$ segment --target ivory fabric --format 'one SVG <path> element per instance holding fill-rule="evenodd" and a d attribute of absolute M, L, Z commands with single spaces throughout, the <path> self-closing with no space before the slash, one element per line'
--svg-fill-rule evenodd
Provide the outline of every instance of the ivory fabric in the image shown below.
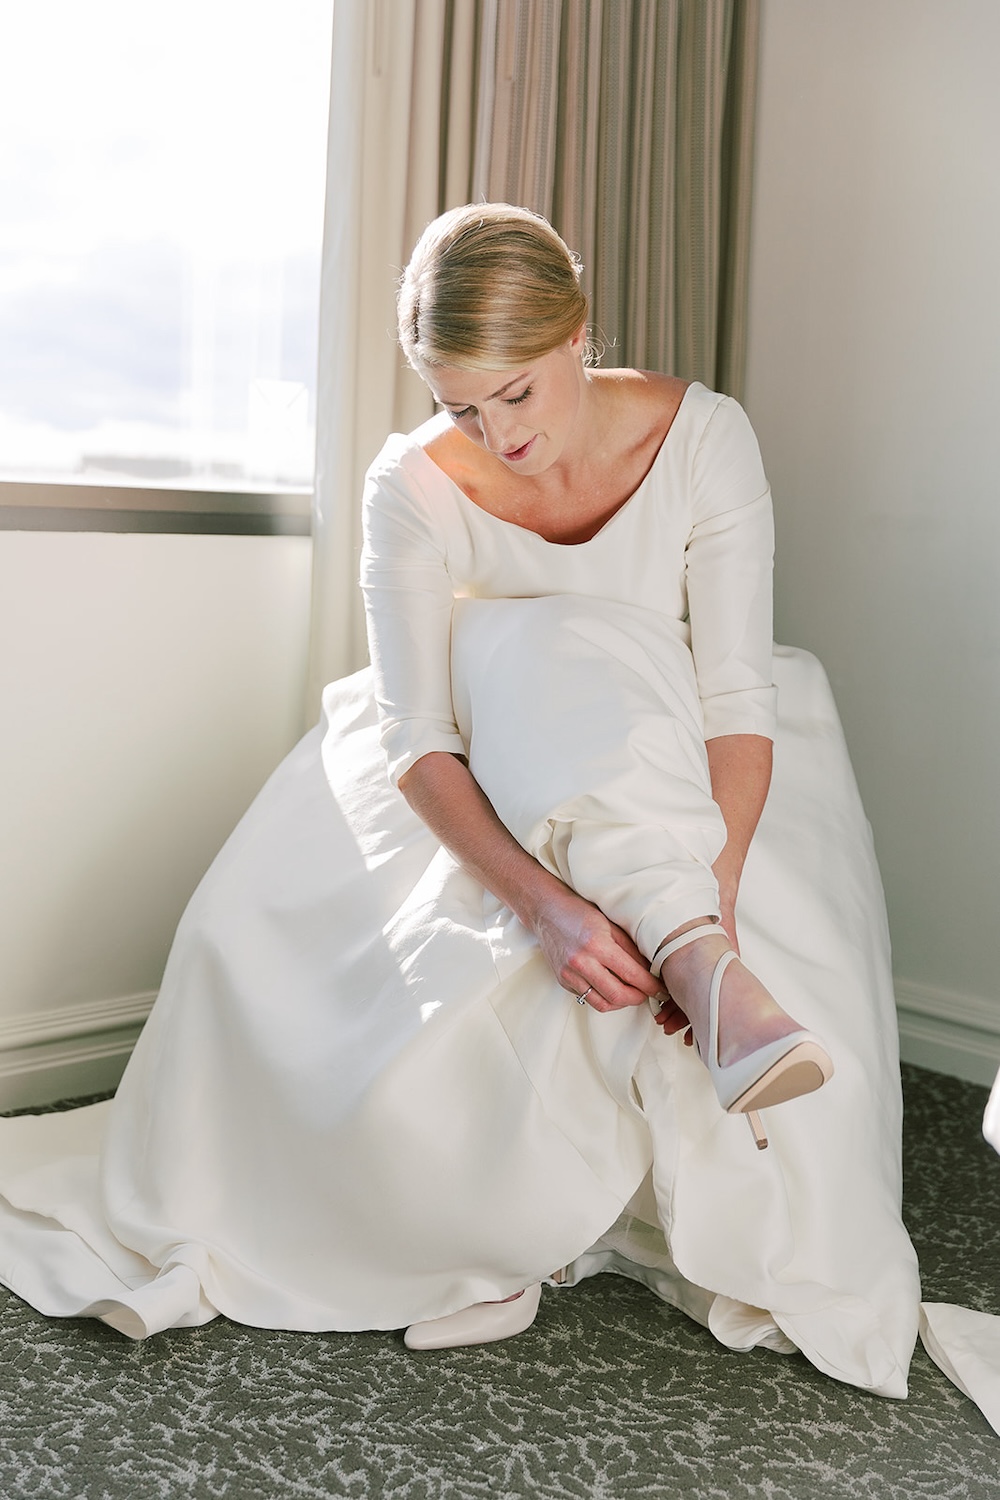
<path fill-rule="evenodd" d="M 605 1268 L 638 1278 L 735 1348 L 799 1349 L 827 1374 L 888 1396 L 904 1396 L 919 1300 L 916 1260 L 900 1219 L 900 1091 L 885 919 L 871 843 L 824 673 L 808 654 L 777 648 L 773 673 L 780 689 L 774 785 L 745 872 L 739 915 L 745 957 L 800 1020 L 826 1038 L 838 1071 L 822 1091 L 767 1113 L 770 1150 L 756 1152 L 744 1120 L 722 1113 L 699 1058 L 656 1028 L 647 1007 L 601 1016 L 560 989 L 530 934 L 439 847 L 388 778 L 370 670 L 327 688 L 323 718 L 272 777 L 209 871 L 181 921 L 159 997 L 112 1106 L 0 1123 L 0 1278 L 47 1314 L 96 1316 L 134 1338 L 224 1314 L 255 1326 L 350 1330 L 392 1328 L 510 1293 L 567 1265 L 570 1283 Z M 494 798 L 538 855 L 599 894 L 640 932 L 645 897 L 630 910 L 630 863 L 659 859 L 675 893 L 702 879 L 722 834 L 707 797 L 698 686 L 727 703 L 744 691 L 770 715 L 769 684 L 750 683 L 743 660 L 728 668 L 712 618 L 700 661 L 689 649 L 683 619 L 641 604 L 650 494 L 698 531 L 697 474 L 717 418 L 721 453 L 741 430 L 746 502 L 720 514 L 758 510 L 757 464 L 733 404 L 692 388 L 653 468 L 670 470 L 671 485 L 645 485 L 592 542 L 565 548 L 555 594 L 461 598 L 454 612 L 454 730 Z M 477 524 L 489 568 L 506 568 L 534 535 L 499 523 L 461 508 L 429 459 L 420 485 L 454 501 L 454 559 Z M 684 562 L 662 558 L 662 597 L 686 606 Z M 588 567 L 601 573 L 604 592 L 575 591 Z M 756 600 L 757 559 L 742 586 Z"/>
<path fill-rule="evenodd" d="M 984 1115 L 983 1128 L 984 1138 L 1000 1153 L 1000 1072 L 993 1084 Z"/>
<path fill-rule="evenodd" d="M 903 1396 L 919 1294 L 914 1257 L 900 1220 L 899 1090 L 885 926 L 871 845 L 824 674 L 808 654 L 778 648 L 774 670 L 781 692 L 774 786 L 747 867 L 739 914 L 745 956 L 804 1022 L 825 1034 L 838 1072 L 820 1093 L 767 1113 L 770 1150 L 756 1152 L 744 1121 L 723 1115 L 694 1053 L 658 1033 L 646 1008 L 601 1017 L 560 990 L 526 932 L 441 851 L 386 778 L 369 671 L 327 689 L 324 727 L 308 735 L 271 779 L 212 867 L 181 922 L 160 995 L 112 1106 L 0 1122 L 0 1279 L 49 1315 L 95 1315 L 134 1338 L 223 1314 L 257 1326 L 347 1330 L 394 1327 L 512 1291 L 567 1264 L 571 1281 L 606 1268 L 633 1276 L 710 1327 L 730 1347 L 798 1347 L 830 1375 L 891 1396 Z M 591 705 L 561 702 L 582 733 Z"/>
<path fill-rule="evenodd" d="M 923 1303 L 920 1314 L 920 1336 L 925 1349 L 944 1374 L 967 1396 L 975 1402 L 996 1433 L 1000 1436 L 1000 1317 L 949 1303 Z"/>
<path fill-rule="evenodd" d="M 454 597 L 495 599 L 569 594 L 647 610 L 677 648 L 671 673 L 694 671 L 700 708 L 698 739 L 733 733 L 773 734 L 775 694 L 771 683 L 771 579 L 773 536 L 770 495 L 755 436 L 739 404 L 694 382 L 686 390 L 672 425 L 644 482 L 595 537 L 583 544 L 563 545 L 494 517 L 470 501 L 431 460 L 423 447 L 451 420 L 442 414 L 407 437 L 391 436 L 370 470 L 366 487 L 361 577 L 390 773 L 394 779 L 431 749 L 462 753 L 448 668 Z"/>

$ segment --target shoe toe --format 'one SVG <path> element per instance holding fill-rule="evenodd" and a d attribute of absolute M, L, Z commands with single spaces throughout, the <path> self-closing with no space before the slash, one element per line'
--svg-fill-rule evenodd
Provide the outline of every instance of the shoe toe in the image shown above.
<path fill-rule="evenodd" d="M 420 1351 L 469 1346 L 506 1339 L 525 1331 L 534 1322 L 540 1299 L 540 1284 L 536 1283 L 524 1290 L 521 1295 L 509 1301 L 478 1303 L 446 1316 L 410 1325 L 404 1333 L 404 1343 L 409 1349 Z"/>

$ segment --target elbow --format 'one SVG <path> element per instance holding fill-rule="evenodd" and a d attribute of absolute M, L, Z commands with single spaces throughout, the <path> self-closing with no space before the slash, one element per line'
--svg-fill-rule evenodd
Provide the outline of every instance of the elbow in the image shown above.
<path fill-rule="evenodd" d="M 467 761 L 464 756 L 445 751 L 428 751 L 400 773 L 396 780 L 397 788 L 412 808 L 417 811 L 417 804 L 422 800 L 421 793 L 427 788 L 438 781 L 456 761 L 467 768 Z"/>

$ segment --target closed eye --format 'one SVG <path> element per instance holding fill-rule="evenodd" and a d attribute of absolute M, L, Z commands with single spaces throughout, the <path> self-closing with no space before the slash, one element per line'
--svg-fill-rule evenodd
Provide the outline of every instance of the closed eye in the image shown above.
<path fill-rule="evenodd" d="M 473 405 L 459 410 L 456 410 L 446 407 L 447 414 L 455 421 L 463 420 L 476 414 L 476 409 Z M 515 407 L 519 406 L 528 400 L 533 393 L 533 387 L 529 385 L 525 390 L 516 397 L 504 399 L 504 404 Z"/>

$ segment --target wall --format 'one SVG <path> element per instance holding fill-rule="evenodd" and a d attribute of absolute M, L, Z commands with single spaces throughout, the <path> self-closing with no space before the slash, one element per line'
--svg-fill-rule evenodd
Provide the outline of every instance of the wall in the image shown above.
<path fill-rule="evenodd" d="M 302 538 L 22 533 L 0 533 L 0 786 L 0 1109 L 113 1085 L 155 992 L 176 921 L 201 874 L 267 775 L 300 733 L 308 614 L 310 543 Z"/>
<path fill-rule="evenodd" d="M 905 1057 L 986 1083 L 1000 1062 L 1000 984 L 995 954 L 1000 806 L 996 778 L 1000 740 L 1000 414 L 1000 86 L 1000 4 L 986 0 L 765 0 L 755 187 L 747 405 L 758 432 L 775 495 L 779 536 L 776 637 L 814 649 L 831 674 L 879 853 L 889 906 Z"/>

